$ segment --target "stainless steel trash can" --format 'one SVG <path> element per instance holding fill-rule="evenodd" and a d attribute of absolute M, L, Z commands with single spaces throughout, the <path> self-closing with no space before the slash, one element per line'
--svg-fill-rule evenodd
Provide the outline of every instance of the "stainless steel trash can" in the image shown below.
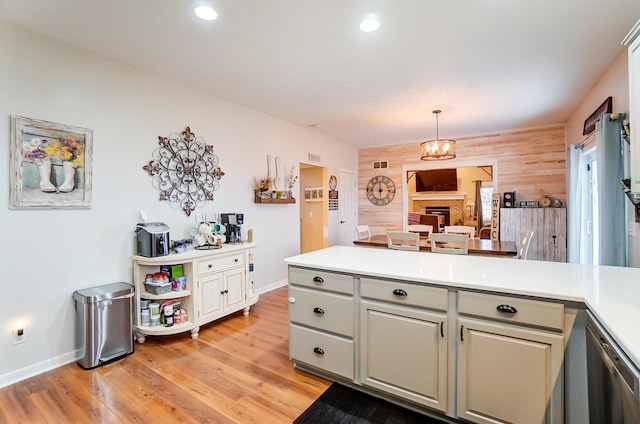
<path fill-rule="evenodd" d="M 81 345 L 82 356 L 77 363 L 83 368 L 87 369 L 94 368 L 132 353 L 134 349 L 133 338 L 132 319 L 134 288 L 132 284 L 120 282 L 74 291 L 77 324 L 76 331 L 77 342 Z"/>

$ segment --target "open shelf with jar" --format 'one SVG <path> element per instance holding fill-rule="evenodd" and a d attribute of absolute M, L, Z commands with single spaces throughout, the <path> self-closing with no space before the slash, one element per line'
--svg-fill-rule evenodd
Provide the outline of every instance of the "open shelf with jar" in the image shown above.
<path fill-rule="evenodd" d="M 193 318 L 195 310 L 192 296 L 193 278 L 193 266 L 190 260 L 179 261 L 178 255 L 169 255 L 164 257 L 149 258 L 138 256 L 134 256 L 134 282 L 136 286 L 134 320 L 134 332 L 139 343 L 144 343 L 146 335 L 167 335 L 192 330 L 198 327 Z M 160 304 L 159 314 L 163 313 L 161 307 L 165 302 L 173 300 L 180 303 L 180 308 L 186 311 L 186 321 L 166 327 L 163 323 L 157 325 L 143 323 L 141 305 L 143 300 L 147 300 L 151 303 L 156 303 Z M 184 289 L 177 291 L 172 289 L 159 294 L 146 290 L 150 287 L 148 279 L 161 272 L 161 267 L 168 265 L 179 265 L 182 269 L 181 275 L 185 277 L 186 285 Z M 167 259 L 171 257 L 171 263 Z"/>
<path fill-rule="evenodd" d="M 138 343 L 144 343 L 147 335 L 158 336 L 175 334 L 190 331 L 192 338 L 197 338 L 200 326 L 240 310 L 247 316 L 251 305 L 257 303 L 258 297 L 250 288 L 249 250 L 255 247 L 255 243 L 246 242 L 238 245 L 225 244 L 217 250 L 196 250 L 152 258 L 140 256 L 133 256 L 133 277 L 135 286 L 134 321 L 134 332 Z M 146 303 L 157 303 L 161 312 L 162 305 L 173 300 L 180 303 L 179 310 L 185 309 L 186 319 L 166 327 L 163 323 L 154 325 L 149 321 L 143 321 L 142 306 Z M 154 274 L 166 271 L 181 268 L 184 285 L 171 290 L 155 287 L 146 280 L 149 275 L 153 278 Z"/>
<path fill-rule="evenodd" d="M 268 198 L 266 193 L 261 192 L 258 190 L 254 190 L 254 203 L 269 203 L 276 204 L 274 203 L 287 204 L 293 204 L 296 202 L 296 198 L 290 197 L 290 192 L 280 192 L 274 191 L 268 194 Z"/>

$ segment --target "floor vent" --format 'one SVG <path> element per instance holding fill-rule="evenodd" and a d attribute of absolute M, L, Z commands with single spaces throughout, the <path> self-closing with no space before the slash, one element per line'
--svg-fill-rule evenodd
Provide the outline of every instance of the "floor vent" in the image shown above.
<path fill-rule="evenodd" d="M 373 161 L 372 164 L 372 169 L 385 169 L 389 168 L 389 162 L 387 161 Z"/>

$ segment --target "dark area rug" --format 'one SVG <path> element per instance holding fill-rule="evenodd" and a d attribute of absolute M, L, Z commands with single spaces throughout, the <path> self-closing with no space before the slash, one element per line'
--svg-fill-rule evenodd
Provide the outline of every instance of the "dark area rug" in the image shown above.
<path fill-rule="evenodd" d="M 447 424 L 444 422 L 401 407 L 389 402 L 349 388 L 334 382 L 314 403 L 295 420 L 293 424 L 330 424 L 334 423 L 347 424 L 439 424 Z"/>

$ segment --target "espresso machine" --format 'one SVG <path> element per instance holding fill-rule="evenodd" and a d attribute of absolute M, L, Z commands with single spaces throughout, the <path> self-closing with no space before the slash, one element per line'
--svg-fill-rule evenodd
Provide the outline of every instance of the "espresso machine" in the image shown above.
<path fill-rule="evenodd" d="M 233 244 L 239 244 L 243 243 L 241 227 L 243 223 L 244 219 L 244 215 L 241 213 L 221 213 L 220 217 L 221 223 L 225 225 L 226 229 L 226 243 Z"/>

